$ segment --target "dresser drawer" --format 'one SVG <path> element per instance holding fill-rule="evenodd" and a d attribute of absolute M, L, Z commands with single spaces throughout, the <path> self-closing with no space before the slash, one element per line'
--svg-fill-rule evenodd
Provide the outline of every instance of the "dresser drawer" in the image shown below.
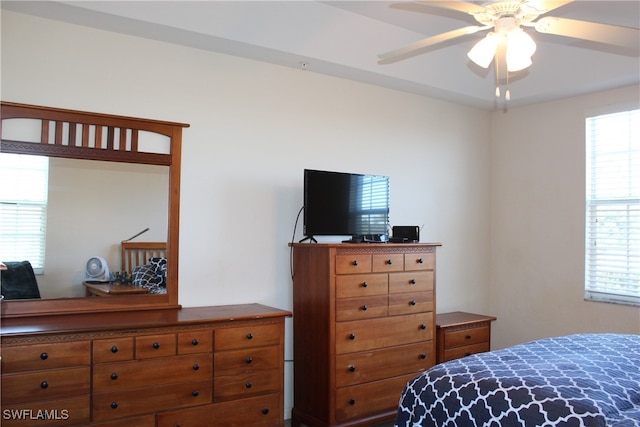
<path fill-rule="evenodd" d="M 178 333 L 178 354 L 190 354 L 207 352 L 211 352 L 213 348 L 213 334 L 212 330 L 208 329 L 206 330 L 202 330 L 183 332 Z"/>
<path fill-rule="evenodd" d="M 446 331 L 444 334 L 444 346 L 445 350 L 450 349 L 454 347 L 480 343 L 490 341 L 490 330 L 489 326 L 481 326 L 479 327 L 468 328 L 452 331 Z"/>
<path fill-rule="evenodd" d="M 247 373 L 237 373 L 230 375 L 214 376 L 214 402 L 222 401 L 246 397 L 263 393 L 279 391 L 282 372 L 278 369 L 269 369 L 267 370 L 252 371 Z"/>
<path fill-rule="evenodd" d="M 342 354 L 419 342 L 433 340 L 433 312 L 412 315 L 396 316 L 358 321 L 342 322 L 336 323 L 336 354 Z"/>
<path fill-rule="evenodd" d="M 93 363 L 102 363 L 119 361 L 132 360 L 134 357 L 134 337 L 123 337 L 121 338 L 94 340 L 93 343 Z"/>
<path fill-rule="evenodd" d="M 415 253 L 405 254 L 405 259 L 404 263 L 405 267 L 405 271 L 432 270 L 434 270 L 435 262 L 435 255 L 433 252 L 425 253 Z"/>
<path fill-rule="evenodd" d="M 477 353 L 486 352 L 490 350 L 490 342 L 482 342 L 482 343 L 467 345 L 444 350 L 444 358 L 442 362 L 464 357 Z"/>
<path fill-rule="evenodd" d="M 204 381 L 172 384 L 153 387 L 132 389 L 106 393 L 97 393 L 93 394 L 92 411 L 94 421 L 98 421 L 158 411 L 168 408 L 180 408 L 211 403 L 211 380 Z"/>
<path fill-rule="evenodd" d="M 410 314 L 431 311 L 434 309 L 433 291 L 426 291 L 424 292 L 418 292 L 398 294 L 390 294 L 388 300 L 388 312 L 390 316 L 406 314 Z"/>
<path fill-rule="evenodd" d="M 247 348 L 251 347 L 270 346 L 280 344 L 280 325 L 276 324 L 262 324 L 260 325 L 254 325 L 239 327 L 217 329 L 214 333 L 214 347 L 215 351 Z"/>
<path fill-rule="evenodd" d="M 4 346 L 0 349 L 2 361 L 2 372 L 6 373 L 68 367 L 86 365 L 91 364 L 91 356 L 90 341 L 74 341 L 76 342 L 53 343 L 28 345 L 22 346 Z"/>
<path fill-rule="evenodd" d="M 359 275 L 343 275 L 335 277 L 336 285 L 336 297 L 339 298 L 378 295 L 384 295 L 388 294 L 388 274 L 361 274 Z"/>
<path fill-rule="evenodd" d="M 372 351 L 347 354 L 336 356 L 336 387 L 343 387 L 411 373 L 415 374 L 433 365 L 435 358 L 432 342 L 428 341 L 423 343 L 394 347 Z"/>
<path fill-rule="evenodd" d="M 404 254 L 373 254 L 372 257 L 372 272 L 396 272 L 404 270 Z"/>
<path fill-rule="evenodd" d="M 156 357 L 171 356 L 176 354 L 176 334 L 158 334 L 156 335 L 140 336 L 135 338 L 135 355 L 136 359 L 152 358 Z"/>
<path fill-rule="evenodd" d="M 86 394 L 88 395 L 90 391 L 90 366 L 83 367 L 48 370 L 42 370 L 30 373 L 8 374 L 3 374 L 1 387 L 2 393 L 2 404 L 6 404 L 37 401 Z"/>
<path fill-rule="evenodd" d="M 214 354 L 214 375 L 219 376 L 231 374 L 238 372 L 247 372 L 248 370 L 265 369 L 277 369 L 282 361 L 279 358 L 279 347 L 273 346 L 271 347 L 266 347 L 219 352 Z"/>
<path fill-rule="evenodd" d="M 155 414 L 148 414 L 148 415 L 126 418 L 126 426 L 137 427 L 156 427 Z M 121 420 L 114 421 L 106 421 L 98 423 L 92 423 L 90 427 L 122 427 L 123 421 Z"/>
<path fill-rule="evenodd" d="M 268 395 L 226 402 L 167 412 L 158 414 L 158 427 L 213 427 L 217 426 L 234 427 L 271 427 L 281 425 L 280 413 L 280 401 L 278 393 Z"/>
<path fill-rule="evenodd" d="M 345 321 L 379 317 L 385 317 L 388 313 L 388 307 L 389 297 L 386 295 L 378 295 L 376 296 L 354 298 L 342 298 L 336 300 L 336 321 Z"/>
<path fill-rule="evenodd" d="M 213 366 L 211 354 L 196 354 L 163 358 L 159 358 L 95 365 L 93 369 L 93 393 L 100 393 L 142 387 L 149 387 L 158 385 L 191 381 L 196 382 L 211 379 Z"/>
<path fill-rule="evenodd" d="M 336 390 L 336 420 L 340 422 L 386 411 L 392 412 L 397 409 L 400 396 L 407 382 L 416 375 L 413 374 L 349 387 L 340 388 Z"/>
<path fill-rule="evenodd" d="M 16 404 L 2 404 L 2 426 L 17 426 L 26 427 L 57 426 L 55 427 L 83 425 L 90 423 L 90 398 L 88 394 L 87 395 L 68 398 L 64 398 L 39 402 L 35 402 Z"/>
<path fill-rule="evenodd" d="M 403 293 L 421 291 L 432 291 L 434 287 L 434 273 L 431 271 L 420 271 L 416 272 L 394 273 L 389 275 L 389 293 Z"/>
<path fill-rule="evenodd" d="M 335 260 L 335 264 L 336 274 L 349 274 L 370 273 L 372 270 L 372 260 L 370 254 L 352 254 L 347 255 L 336 255 Z"/>

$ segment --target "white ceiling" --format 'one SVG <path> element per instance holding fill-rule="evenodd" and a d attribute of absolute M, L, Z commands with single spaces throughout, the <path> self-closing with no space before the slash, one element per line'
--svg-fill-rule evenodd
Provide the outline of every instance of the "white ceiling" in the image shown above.
<path fill-rule="evenodd" d="M 3 1 L 1 8 L 82 25 L 194 47 L 336 76 L 493 110 L 504 107 L 504 101 L 495 98 L 495 69 L 484 70 L 469 61 L 465 54 L 486 32 L 464 37 L 437 47 L 424 54 L 392 64 L 379 65 L 377 55 L 437 34 L 477 23 L 468 15 L 431 6 L 399 1 L 194 1 Z M 616 53 L 614 48 L 574 39 L 529 31 L 538 45 L 531 67 L 510 79 L 511 100 L 508 105 L 517 106 L 639 83 L 640 79 L 640 54 Z M 640 24 L 640 0 L 612 1 L 578 0 L 552 11 L 549 15 L 638 28 Z"/>

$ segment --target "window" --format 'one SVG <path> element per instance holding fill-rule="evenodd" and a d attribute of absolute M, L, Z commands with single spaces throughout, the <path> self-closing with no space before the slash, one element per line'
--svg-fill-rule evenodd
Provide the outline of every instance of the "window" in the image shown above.
<path fill-rule="evenodd" d="M 623 112 L 586 118 L 586 220 L 585 299 L 639 305 L 640 305 L 640 110 Z"/>
<path fill-rule="evenodd" d="M 0 260 L 5 261 L 20 261 L 29 260 L 36 274 L 40 274 L 44 271 L 48 180 L 48 171 L 49 161 L 47 157 L 0 153 Z"/>

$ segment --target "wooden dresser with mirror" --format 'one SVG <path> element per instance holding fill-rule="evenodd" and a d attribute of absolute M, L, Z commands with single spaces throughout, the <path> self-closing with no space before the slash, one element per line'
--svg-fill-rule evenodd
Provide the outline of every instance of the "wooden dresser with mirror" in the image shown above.
<path fill-rule="evenodd" d="M 291 312 L 257 304 L 184 308 L 178 303 L 178 273 L 180 178 L 182 130 L 187 124 L 3 102 L 0 152 L 132 165 L 150 165 L 168 169 L 166 211 L 158 214 L 166 216 L 166 292 L 149 294 L 4 300 L 0 304 L 0 333 L 2 425 L 188 426 L 227 425 L 283 426 L 284 386 L 284 320 Z M 144 139 L 150 135 L 152 141 L 161 141 L 164 149 L 156 150 Z M 111 237 L 117 254 L 123 236 L 119 234 Z M 80 276 L 77 284 L 83 296 L 85 289 Z M 24 127 L 26 138 L 15 137 Z"/>

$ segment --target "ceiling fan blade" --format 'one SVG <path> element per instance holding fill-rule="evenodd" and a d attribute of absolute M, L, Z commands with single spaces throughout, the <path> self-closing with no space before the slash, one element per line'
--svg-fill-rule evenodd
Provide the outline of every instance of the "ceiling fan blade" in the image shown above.
<path fill-rule="evenodd" d="M 468 26 L 447 32 L 416 42 L 404 47 L 378 55 L 379 59 L 378 64 L 386 64 L 395 62 L 415 56 L 422 53 L 430 47 L 437 44 L 459 37 L 490 28 L 489 26 Z"/>
<path fill-rule="evenodd" d="M 558 8 L 574 1 L 575 0 L 530 0 L 526 2 L 526 9 L 534 10 L 540 15 L 547 13 Z"/>
<path fill-rule="evenodd" d="M 416 3 L 421 3 L 429 6 L 433 6 L 462 12 L 467 13 L 472 15 L 486 12 L 488 10 L 486 8 L 480 5 L 463 1 L 457 1 L 453 0 L 445 1 L 439 1 L 423 0 Z"/>
<path fill-rule="evenodd" d="M 617 26 L 593 22 L 553 17 L 543 17 L 535 23 L 535 28 L 538 32 L 563 36 L 592 41 L 631 49 L 637 52 L 640 46 L 640 30 L 635 28 Z"/>

